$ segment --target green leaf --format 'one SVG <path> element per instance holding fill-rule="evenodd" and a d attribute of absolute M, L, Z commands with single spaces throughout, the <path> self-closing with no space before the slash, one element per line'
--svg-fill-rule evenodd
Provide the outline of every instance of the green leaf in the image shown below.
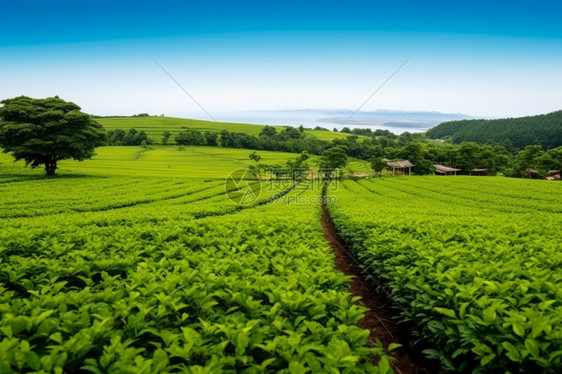
<path fill-rule="evenodd" d="M 11 328 L 13 335 L 16 335 L 23 331 L 29 329 L 27 328 L 31 327 L 31 322 L 29 318 L 25 316 L 19 316 L 9 320 L 8 324 L 12 327 Z"/>
<path fill-rule="evenodd" d="M 381 356 L 380 360 L 378 364 L 378 368 L 381 374 L 391 374 L 393 373 L 389 360 L 388 356 Z"/>
<path fill-rule="evenodd" d="M 487 345 L 481 342 L 477 341 L 473 341 L 474 346 L 475 347 L 471 350 L 477 354 L 482 356 L 486 354 L 491 354 L 495 352 Z"/>
<path fill-rule="evenodd" d="M 544 301 L 539 304 L 539 308 L 542 310 L 546 310 L 547 309 L 553 304 L 557 301 L 555 300 L 546 300 L 548 301 Z"/>
<path fill-rule="evenodd" d="M 49 310 L 42 312 L 35 320 L 35 324 L 38 325 L 55 312 L 54 310 Z"/>
<path fill-rule="evenodd" d="M 456 318 L 456 315 L 454 311 L 450 309 L 439 307 L 435 307 L 434 310 L 442 314 L 452 318 Z"/>
<path fill-rule="evenodd" d="M 249 337 L 245 334 L 240 332 L 237 336 L 236 347 L 235 352 L 237 356 L 243 356 L 245 352 L 248 345 L 250 341 Z"/>
<path fill-rule="evenodd" d="M 41 362 L 39 357 L 35 352 L 31 351 L 27 351 L 23 353 L 27 364 L 31 369 L 36 370 L 38 370 L 42 367 Z"/>
<path fill-rule="evenodd" d="M 495 358 L 497 356 L 493 353 L 486 356 L 481 359 L 480 364 L 483 366 L 487 364 Z"/>
<path fill-rule="evenodd" d="M 153 355 L 152 365 L 152 372 L 159 372 L 161 371 L 168 365 L 169 361 L 168 356 L 165 351 L 159 348 L 156 350 Z"/>
<path fill-rule="evenodd" d="M 539 344 L 534 339 L 528 338 L 526 339 L 525 340 L 525 346 L 530 353 L 536 358 L 537 357 L 539 357 Z"/>
<path fill-rule="evenodd" d="M 496 311 L 494 307 L 492 306 L 485 309 L 484 309 L 483 313 L 484 321 L 488 322 L 492 322 L 495 321 L 496 317 Z"/>
<path fill-rule="evenodd" d="M 289 363 L 289 367 L 288 368 L 290 373 L 303 374 L 307 373 L 306 372 L 306 367 L 299 362 L 294 360 Z"/>
<path fill-rule="evenodd" d="M 7 337 L 11 339 L 13 335 L 12 330 L 10 326 L 3 326 L 1 327 L 0 328 L 0 332 L 6 336 Z"/>
<path fill-rule="evenodd" d="M 508 358 L 509 358 L 513 361 L 517 362 L 521 362 L 521 356 L 518 349 L 512 344 L 508 342 L 503 342 L 502 345 L 506 350 L 507 352 L 506 354 Z"/>
<path fill-rule="evenodd" d="M 459 348 L 455 350 L 451 356 L 453 359 L 459 356 L 460 355 L 465 353 L 469 351 L 467 348 Z"/>
<path fill-rule="evenodd" d="M 427 326 L 433 334 L 434 333 L 438 333 L 439 331 L 443 331 L 445 330 L 445 326 L 440 322 L 436 321 L 429 321 L 427 324 Z"/>
<path fill-rule="evenodd" d="M 513 330 L 518 336 L 523 337 L 525 336 L 525 329 L 524 325 L 518 322 L 514 322 L 513 325 Z"/>
<path fill-rule="evenodd" d="M 184 336 L 185 346 L 188 351 L 194 346 L 198 346 L 201 341 L 201 336 L 198 332 L 193 329 L 189 327 L 182 327 L 183 334 Z"/>
<path fill-rule="evenodd" d="M 468 307 L 470 303 L 471 302 L 465 302 L 460 306 L 459 310 L 459 314 L 460 318 L 463 318 L 465 314 L 467 306 Z"/>
<path fill-rule="evenodd" d="M 81 367 L 82 370 L 89 371 L 95 374 L 104 374 L 100 369 L 92 365 L 85 365 Z"/>
<path fill-rule="evenodd" d="M 55 332 L 49 336 L 49 340 L 50 339 L 60 344 L 62 344 L 62 336 L 60 332 Z"/>

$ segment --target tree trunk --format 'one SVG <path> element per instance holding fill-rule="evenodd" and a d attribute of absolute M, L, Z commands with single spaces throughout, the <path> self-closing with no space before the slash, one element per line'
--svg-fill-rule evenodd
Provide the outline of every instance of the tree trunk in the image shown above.
<path fill-rule="evenodd" d="M 46 162 L 45 163 L 45 167 L 46 175 L 49 176 L 53 176 L 55 175 L 55 171 L 57 167 L 57 161 L 55 160 L 51 160 Z"/>

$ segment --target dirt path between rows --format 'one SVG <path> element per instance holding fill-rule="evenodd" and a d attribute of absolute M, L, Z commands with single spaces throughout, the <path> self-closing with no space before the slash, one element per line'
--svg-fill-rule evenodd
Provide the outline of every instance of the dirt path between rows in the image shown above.
<path fill-rule="evenodd" d="M 326 199 L 324 198 L 322 204 L 322 220 L 324 236 L 331 246 L 335 255 L 335 268 L 347 275 L 353 276 L 350 286 L 350 292 L 355 295 L 360 296 L 364 305 L 369 309 L 366 313 L 364 318 L 358 321 L 357 326 L 370 331 L 369 341 L 374 345 L 377 337 L 386 349 L 390 343 L 399 343 L 403 346 L 388 353 L 395 358 L 391 363 L 395 373 L 403 374 L 412 373 L 430 373 L 439 371 L 434 368 L 415 350 L 410 349 L 408 344 L 409 340 L 407 331 L 402 327 L 396 324 L 391 318 L 394 314 L 391 308 L 391 303 L 384 294 L 375 292 L 375 288 L 363 277 L 360 270 L 351 258 L 342 240 L 339 236 L 326 206 Z M 322 194 L 325 198 L 325 187 Z"/>

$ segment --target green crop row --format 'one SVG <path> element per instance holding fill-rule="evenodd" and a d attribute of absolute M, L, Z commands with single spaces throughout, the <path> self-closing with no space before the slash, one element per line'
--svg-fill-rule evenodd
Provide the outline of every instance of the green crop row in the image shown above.
<path fill-rule="evenodd" d="M 144 192 L 153 191 L 158 200 L 112 209 L 75 212 L 75 206 L 88 206 L 88 194 L 106 194 L 108 198 L 121 191 L 107 206 L 137 201 L 144 185 L 121 184 L 112 186 L 108 181 L 77 178 L 67 187 L 65 179 L 52 180 L 53 188 L 68 189 L 66 197 L 54 196 L 61 213 L 49 215 L 39 193 L 31 193 L 33 182 L 4 185 L 22 186 L 21 201 L 17 201 L 17 191 L 8 190 L 10 202 L 18 202 L 22 209 L 32 209 L 37 202 L 38 217 L 0 218 L 0 373 L 21 372 L 161 373 L 172 372 L 201 373 L 229 372 L 344 373 L 391 373 L 390 362 L 380 347 L 368 347 L 368 331 L 354 326 L 365 310 L 348 292 L 349 278 L 333 269 L 333 255 L 322 234 L 317 206 L 269 204 L 267 199 L 279 191 L 266 191 L 248 210 L 232 204 L 220 189 L 201 181 L 186 185 L 148 180 Z M 304 186 L 289 193 L 311 195 L 319 193 Z M 174 194 L 183 187 L 193 193 L 174 198 Z"/>
<path fill-rule="evenodd" d="M 439 358 L 446 369 L 467 372 L 559 372 L 562 368 L 562 252 L 559 236 L 562 223 L 562 186 L 554 183 L 496 178 L 454 177 L 405 177 L 344 182 L 334 194 L 338 202 L 328 207 L 340 234 L 362 266 L 392 297 L 401 320 L 409 322 L 415 341 L 426 347 L 425 353 L 430 357 Z"/>
<path fill-rule="evenodd" d="M 246 205 L 238 205 L 230 199 L 235 199 L 236 192 L 230 191 L 234 188 L 223 181 L 190 179 L 134 178 L 109 178 L 85 177 L 38 181 L 32 180 L 10 182 L 0 186 L 0 194 L 4 197 L 0 203 L 0 218 L 4 226 L 17 225 L 41 225 L 46 222 L 72 216 L 75 224 L 110 224 L 114 222 L 138 220 L 150 221 L 167 220 L 173 212 L 183 215 L 185 219 L 224 214 L 265 203 L 280 193 L 286 192 L 294 187 L 294 182 L 276 183 L 262 181 L 259 194 L 255 200 Z"/>
<path fill-rule="evenodd" d="M 183 179 L 141 178 L 128 177 L 120 178 L 118 183 L 114 178 L 87 177 L 80 178 L 67 178 L 59 180 L 48 180 L 16 181 L 9 183 L 0 184 L 0 193 L 2 197 L 0 204 L 0 218 L 19 217 L 30 217 L 65 213 L 99 211 L 110 210 L 155 202 L 159 203 L 168 200 L 172 201 L 190 197 L 194 194 L 207 191 L 207 196 L 213 196 L 220 192 L 224 192 L 224 182 L 220 181 L 189 180 Z"/>

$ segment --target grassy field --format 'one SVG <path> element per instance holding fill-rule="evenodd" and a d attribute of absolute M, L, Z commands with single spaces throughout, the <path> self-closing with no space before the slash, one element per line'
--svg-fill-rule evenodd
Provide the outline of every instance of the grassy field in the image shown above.
<path fill-rule="evenodd" d="M 159 176 L 189 178 L 225 178 L 235 169 L 247 167 L 254 163 L 247 157 L 253 150 L 216 147 L 207 147 L 187 146 L 184 150 L 180 150 L 175 146 L 152 146 L 148 149 L 140 147 L 101 147 L 96 150 L 97 155 L 90 160 L 80 161 L 67 160 L 59 163 L 58 175 L 90 175 Z M 12 156 L 0 152 L 0 173 L 3 178 L 29 175 L 40 176 L 44 174 L 43 168 L 32 169 L 26 166 L 23 161 L 14 162 Z M 257 151 L 262 158 L 260 162 L 268 165 L 283 164 L 288 160 L 296 158 L 298 154 L 282 152 Z M 351 159 L 344 173 L 359 172 L 368 172 L 368 164 L 364 161 Z M 312 157 L 309 162 L 311 167 L 315 164 L 317 157 Z"/>
<path fill-rule="evenodd" d="M 151 146 L 148 150 L 142 147 L 126 146 L 113 146 L 111 147 L 101 147 L 96 150 L 97 155 L 93 159 L 80 162 L 69 160 L 60 162 L 57 174 L 62 175 L 160 176 L 190 178 L 225 178 L 235 169 L 247 167 L 253 163 L 248 156 L 251 150 L 201 146 L 187 146 L 184 150 L 180 150 L 175 146 Z M 26 168 L 22 161 L 14 163 L 10 155 L 0 153 L 0 173 L 4 178 L 31 175 L 40 176 L 44 174 L 43 168 L 34 169 Z M 284 164 L 287 160 L 296 158 L 298 154 L 281 152 L 257 151 L 262 158 L 261 163 L 270 165 L 277 164 Z M 368 171 L 368 164 L 363 161 L 351 159 L 344 173 Z M 317 157 L 312 157 L 309 162 L 312 167 L 316 161 Z"/>
<path fill-rule="evenodd" d="M 132 128 L 145 131 L 149 138 L 157 144 L 161 142 L 163 132 L 168 130 L 171 134 L 170 143 L 173 139 L 177 133 L 185 129 L 189 129 L 201 131 L 219 132 L 225 130 L 253 135 L 258 135 L 265 125 L 248 124 L 224 122 L 216 122 L 200 120 L 168 117 L 109 117 L 105 118 L 96 118 L 96 121 L 102 125 L 108 130 L 120 129 L 125 130 Z M 347 137 L 349 134 L 328 131 L 306 130 L 306 133 L 319 139 L 329 141 L 334 139 Z M 276 130 L 281 131 L 283 127 L 276 126 Z"/>
<path fill-rule="evenodd" d="M 332 131 L 310 130 L 305 130 L 305 133 L 311 135 L 320 140 L 331 141 L 335 139 L 340 139 L 345 138 L 349 136 L 351 136 L 351 134 L 336 132 Z M 359 139 L 367 139 L 367 137 L 363 136 L 358 136 Z"/>

